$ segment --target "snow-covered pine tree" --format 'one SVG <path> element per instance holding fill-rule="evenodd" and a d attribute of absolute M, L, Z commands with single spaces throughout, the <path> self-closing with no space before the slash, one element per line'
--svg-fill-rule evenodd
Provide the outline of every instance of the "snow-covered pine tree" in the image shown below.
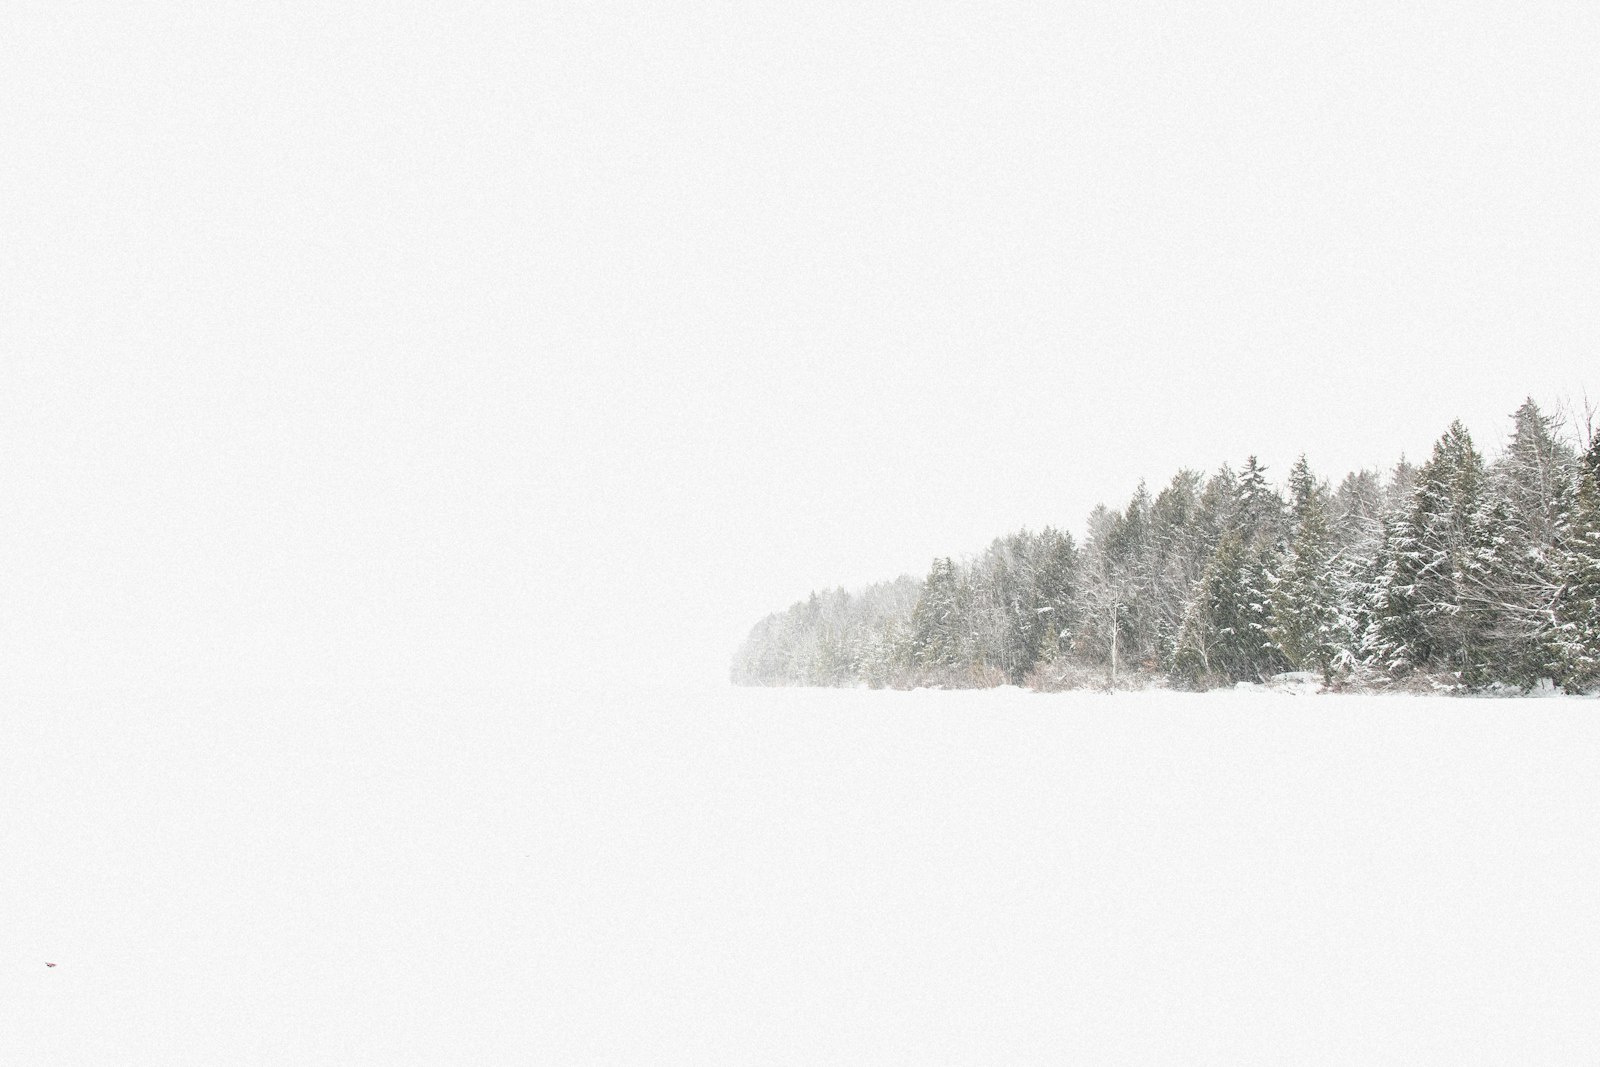
<path fill-rule="evenodd" d="M 854 682 L 862 682 L 875 689 L 895 684 L 909 661 L 910 619 L 923 585 L 911 576 L 903 576 L 895 581 L 873 584 L 857 596 L 856 638 L 852 646 L 854 654 Z"/>
<path fill-rule="evenodd" d="M 994 541 L 973 568 L 973 610 L 977 660 L 980 665 L 996 667 L 1015 685 L 1031 670 L 1038 653 L 1040 621 L 1033 605 L 1032 552 L 1034 536 L 1026 529 Z"/>
<path fill-rule="evenodd" d="M 1328 508 L 1330 524 L 1341 548 L 1348 551 L 1364 543 L 1373 548 L 1382 541 L 1385 504 L 1385 494 L 1378 471 L 1367 469 L 1347 474 L 1330 500 Z"/>
<path fill-rule="evenodd" d="M 1285 537 L 1285 504 L 1279 493 L 1266 479 L 1267 468 L 1259 463 L 1257 457 L 1253 455 L 1248 457 L 1238 482 L 1237 528 L 1247 545 L 1252 547 L 1273 546 Z"/>
<path fill-rule="evenodd" d="M 1415 491 L 1419 468 L 1402 455 L 1391 471 L 1389 478 L 1384 488 L 1383 510 L 1386 517 L 1409 511 Z"/>
<path fill-rule="evenodd" d="M 1129 668 L 1155 666 L 1157 644 L 1151 598 L 1151 498 L 1142 481 L 1125 511 L 1117 512 L 1099 505 L 1089 517 L 1089 536 L 1081 559 L 1078 606 L 1079 627 L 1075 647 L 1080 656 L 1107 666 L 1109 677 L 1126 672 Z"/>
<path fill-rule="evenodd" d="M 1148 596 L 1156 656 L 1164 670 L 1173 671 L 1184 622 L 1199 588 L 1215 542 L 1207 537 L 1201 518 L 1201 496 L 1205 478 L 1199 471 L 1183 470 L 1156 496 L 1151 508 L 1148 542 L 1150 587 Z"/>
<path fill-rule="evenodd" d="M 1481 614 L 1470 610 L 1463 595 L 1470 580 L 1469 570 L 1494 555 L 1485 518 L 1486 470 L 1465 426 L 1457 419 L 1435 445 L 1431 459 L 1418 471 L 1409 515 L 1391 523 L 1373 595 L 1372 624 L 1367 648 L 1390 675 L 1401 675 L 1413 669 L 1455 670 L 1467 685 L 1485 681 L 1489 658 L 1488 637 Z"/>
<path fill-rule="evenodd" d="M 1258 681 L 1288 666 L 1273 640 L 1269 593 L 1269 572 L 1262 551 L 1247 544 L 1240 532 L 1225 535 L 1211 558 L 1196 597 L 1186 617 L 1175 660 L 1176 674 L 1189 685 L 1206 684 L 1217 679 L 1233 682 Z"/>
<path fill-rule="evenodd" d="M 814 592 L 807 602 L 805 613 L 807 640 L 800 648 L 799 662 L 802 684 L 814 686 L 839 686 L 849 683 L 853 658 L 849 640 L 849 595 L 841 588 L 818 594 Z"/>
<path fill-rule="evenodd" d="M 1567 691 L 1582 692 L 1600 687 L 1600 433 L 1592 433 L 1580 465 L 1578 489 L 1563 535 L 1559 561 L 1560 591 L 1555 601 L 1557 664 L 1558 680 Z"/>
<path fill-rule="evenodd" d="M 972 627 L 969 610 L 970 588 L 961 571 L 951 557 L 935 558 L 925 580 L 922 593 L 911 616 L 911 652 L 914 663 L 919 667 L 948 669 L 967 665 Z"/>
<path fill-rule="evenodd" d="M 996 540 L 974 568 L 973 581 L 981 663 L 999 668 L 1012 683 L 1020 684 L 1041 661 L 1055 659 L 1076 622 L 1076 553 L 1070 536 L 1048 527 L 1038 535 L 1025 530 Z"/>
<path fill-rule="evenodd" d="M 783 667 L 784 648 L 781 632 L 785 617 L 784 613 L 774 612 L 758 621 L 735 654 L 730 673 L 731 680 L 738 685 L 776 685 L 786 683 Z"/>
<path fill-rule="evenodd" d="M 1194 518 L 1194 526 L 1199 540 L 1205 547 L 1205 554 L 1208 560 L 1226 534 L 1238 529 L 1239 479 L 1230 466 L 1225 464 L 1205 482 Z"/>
<path fill-rule="evenodd" d="M 1295 670 L 1315 670 L 1329 676 L 1340 647 L 1336 542 L 1328 520 L 1328 491 L 1312 473 L 1305 455 L 1300 456 L 1289 475 L 1291 530 L 1289 547 L 1280 560 L 1271 600 L 1271 637 L 1286 660 Z"/>
<path fill-rule="evenodd" d="M 1527 687 L 1558 674 L 1555 602 L 1560 592 L 1559 543 L 1573 503 L 1577 456 L 1561 436 L 1558 419 L 1544 415 L 1530 398 L 1513 414 L 1513 433 L 1506 449 L 1490 470 L 1489 497 L 1483 512 L 1481 538 L 1491 547 L 1470 561 L 1463 598 L 1466 608 L 1477 616 L 1487 634 L 1490 679 Z"/>
<path fill-rule="evenodd" d="M 1558 416 L 1544 414 L 1532 399 L 1528 397 L 1513 415 L 1513 432 L 1504 452 L 1490 470 L 1493 487 L 1510 505 L 1521 536 L 1531 544 L 1549 546 L 1556 542 L 1559 527 L 1572 503 L 1577 471 L 1577 453 L 1564 437 Z"/>
<path fill-rule="evenodd" d="M 1142 478 L 1123 515 L 1123 520 L 1117 532 L 1116 554 L 1127 581 L 1130 594 L 1122 614 L 1123 656 L 1125 662 L 1144 668 L 1156 667 L 1158 659 L 1158 639 L 1154 593 L 1156 554 L 1152 517 L 1153 500 Z"/>
<path fill-rule="evenodd" d="M 1046 526 L 1034 545 L 1034 559 L 1031 571 L 1032 586 L 1031 602 L 1039 625 L 1036 661 L 1053 662 L 1070 648 L 1071 638 L 1079 623 L 1079 555 L 1071 534 Z"/>
<path fill-rule="evenodd" d="M 1388 521 L 1408 510 L 1409 498 L 1392 489 L 1397 482 L 1410 486 L 1415 475 L 1402 460 L 1388 489 L 1377 470 L 1364 470 L 1348 474 L 1332 498 L 1330 509 L 1331 528 L 1334 540 L 1334 609 L 1332 665 L 1337 673 L 1360 672 L 1367 654 L 1362 645 L 1371 625 L 1373 597 L 1381 567 L 1380 558 L 1385 542 Z M 1401 500 L 1405 507 L 1394 508 L 1391 501 Z"/>
<path fill-rule="evenodd" d="M 1122 618 L 1132 594 L 1131 579 L 1119 549 L 1121 514 L 1101 504 L 1095 507 L 1088 519 L 1077 610 L 1079 628 L 1072 645 L 1080 658 L 1106 665 L 1111 685 L 1114 689 L 1118 655 L 1122 652 Z"/>

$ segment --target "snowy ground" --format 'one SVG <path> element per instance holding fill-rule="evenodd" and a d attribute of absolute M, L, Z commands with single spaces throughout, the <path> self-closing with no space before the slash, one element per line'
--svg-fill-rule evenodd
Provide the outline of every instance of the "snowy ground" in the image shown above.
<path fill-rule="evenodd" d="M 61 1064 L 643 1063 L 1594 1063 L 1600 1056 L 1600 702 L 1573 699 L 1488 701 L 1238 693 L 1137 695 L 827 691 L 608 691 L 603 688 L 524 701 L 11 702 L 0 721 L 0 1062 Z"/>

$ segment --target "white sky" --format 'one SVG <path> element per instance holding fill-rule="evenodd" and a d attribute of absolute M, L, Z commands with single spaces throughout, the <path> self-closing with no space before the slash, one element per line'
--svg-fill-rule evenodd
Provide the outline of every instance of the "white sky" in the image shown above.
<path fill-rule="evenodd" d="M 10 2 L 0 10 L 0 553 L 0 685 L 24 689 L 434 686 L 518 682 L 575 669 L 719 671 L 750 622 L 815 587 L 921 572 L 934 554 L 971 552 L 1020 524 L 1080 526 L 1097 500 L 1119 505 L 1137 481 L 1259 454 L 1279 476 L 1302 449 L 1325 476 L 1418 455 L 1456 415 L 1492 447 L 1519 401 L 1600 395 L 1593 369 L 1600 328 L 1600 9 L 1593 4 L 1127 4 L 725 4 L 98 5 Z"/>

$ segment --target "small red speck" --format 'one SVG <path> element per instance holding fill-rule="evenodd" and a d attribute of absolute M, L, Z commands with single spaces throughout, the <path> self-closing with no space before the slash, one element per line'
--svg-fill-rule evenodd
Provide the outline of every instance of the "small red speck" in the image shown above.
<path fill-rule="evenodd" d="M 46 962 L 46 966 L 49 968 L 53 968 L 57 966 L 57 964 L 53 962 Z"/>

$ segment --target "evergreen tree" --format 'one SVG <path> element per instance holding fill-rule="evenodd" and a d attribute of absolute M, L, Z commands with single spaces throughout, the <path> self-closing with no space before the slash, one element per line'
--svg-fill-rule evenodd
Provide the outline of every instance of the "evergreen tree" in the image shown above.
<path fill-rule="evenodd" d="M 975 612 L 979 634 L 980 664 L 999 668 L 1013 684 L 1021 684 L 1040 662 L 1055 659 L 1062 650 L 1063 642 L 1077 622 L 1076 556 L 1071 537 L 1048 527 L 1039 536 L 1024 530 L 994 542 L 974 570 Z"/>
<path fill-rule="evenodd" d="M 1282 538 L 1285 506 L 1282 498 L 1266 479 L 1266 469 L 1253 455 L 1248 458 L 1244 469 L 1239 476 L 1238 491 L 1237 528 L 1246 544 L 1252 547 L 1274 544 Z"/>
<path fill-rule="evenodd" d="M 1485 520 L 1493 552 L 1480 554 L 1469 571 L 1468 602 L 1488 633 L 1491 678 L 1526 687 L 1558 674 L 1559 643 L 1554 605 L 1561 591 L 1560 544 L 1574 502 L 1576 456 L 1560 435 L 1557 420 L 1542 413 L 1530 398 L 1513 415 L 1514 428 L 1508 447 L 1491 469 L 1490 498 Z"/>
<path fill-rule="evenodd" d="M 1383 511 L 1386 518 L 1408 512 L 1412 503 L 1419 471 L 1403 454 L 1392 470 L 1384 489 L 1384 498 Z"/>
<path fill-rule="evenodd" d="M 1152 518 L 1153 502 L 1145 483 L 1141 479 L 1115 530 L 1112 552 L 1124 584 L 1124 595 L 1121 612 L 1120 653 L 1125 663 L 1147 669 L 1156 666 L 1159 645 L 1155 591 L 1156 550 Z"/>
<path fill-rule="evenodd" d="M 976 658 L 980 665 L 998 667 L 1013 684 L 1019 684 L 1036 663 L 1040 642 L 1040 621 L 1035 609 L 1032 572 L 1034 535 L 1024 530 L 995 541 L 973 569 L 974 625 L 977 649 Z"/>
<path fill-rule="evenodd" d="M 1531 546 L 1554 545 L 1559 527 L 1572 503 L 1577 456 L 1561 434 L 1559 418 L 1541 412 L 1537 404 L 1529 397 L 1513 415 L 1513 432 L 1505 451 L 1491 469 L 1494 488 L 1507 503 L 1521 539 Z"/>
<path fill-rule="evenodd" d="M 893 581 L 871 585 L 857 597 L 857 637 L 853 645 L 855 655 L 853 681 L 878 688 L 894 684 L 910 661 L 910 618 L 921 592 L 922 584 L 909 575 Z"/>
<path fill-rule="evenodd" d="M 1558 679 L 1567 690 L 1578 693 L 1600 687 L 1600 434 L 1593 434 L 1579 469 L 1579 485 L 1563 538 L 1559 563 L 1560 591 L 1555 601 L 1557 668 Z"/>
<path fill-rule="evenodd" d="M 911 617 L 911 651 L 914 663 L 926 667 L 953 667 L 963 661 L 967 643 L 965 632 L 969 627 L 966 612 L 964 584 L 956 564 L 950 557 L 935 558 L 925 579 L 924 588 Z"/>
<path fill-rule="evenodd" d="M 1382 540 L 1384 519 L 1384 491 L 1377 471 L 1370 470 L 1349 473 L 1342 482 L 1330 502 L 1329 515 L 1332 528 L 1342 549 L 1357 549 L 1364 545 L 1374 547 Z"/>
<path fill-rule="evenodd" d="M 1046 526 L 1034 546 L 1031 602 L 1038 625 L 1037 661 L 1053 662 L 1070 647 L 1071 636 L 1080 622 L 1078 607 L 1079 562 L 1077 549 L 1070 534 Z"/>
<path fill-rule="evenodd" d="M 1374 594 L 1372 629 L 1368 636 L 1370 651 L 1392 675 L 1415 669 L 1454 669 L 1468 685 L 1487 680 L 1488 646 L 1482 615 L 1472 610 L 1467 592 L 1474 573 L 1493 552 L 1485 510 L 1486 468 L 1465 427 L 1457 419 L 1435 445 L 1431 459 L 1418 471 L 1409 515 L 1391 525 Z"/>
<path fill-rule="evenodd" d="M 1269 598 L 1265 590 L 1269 576 L 1261 552 L 1247 544 L 1239 532 L 1226 534 L 1213 555 L 1185 623 L 1176 660 L 1177 673 L 1192 685 L 1214 676 L 1230 682 L 1259 681 L 1287 666 L 1273 639 Z"/>
<path fill-rule="evenodd" d="M 813 594 L 784 612 L 773 613 L 757 623 L 735 657 L 730 676 L 736 683 L 747 685 L 816 685 L 889 684 L 908 658 L 905 650 L 907 622 L 923 583 L 906 576 L 892 582 L 876 583 L 854 595 L 840 589 Z"/>
<path fill-rule="evenodd" d="M 1392 590 L 1396 548 L 1407 535 L 1416 481 L 1417 469 L 1402 456 L 1385 481 L 1374 472 L 1363 471 L 1346 477 L 1339 494 L 1340 518 L 1337 527 L 1340 539 L 1340 564 L 1337 569 L 1339 650 L 1335 655 L 1336 668 L 1354 673 L 1377 672 L 1384 675 L 1406 670 L 1406 665 L 1384 655 L 1393 651 L 1379 638 L 1378 624 L 1379 613 L 1398 595 Z"/>
<path fill-rule="evenodd" d="M 1271 599 L 1272 613 L 1271 635 L 1280 653 L 1295 670 L 1318 670 L 1328 677 L 1345 639 L 1340 627 L 1339 596 L 1335 541 L 1328 518 L 1328 492 L 1312 473 L 1305 456 L 1301 456 L 1291 471 L 1289 480 L 1293 526 L 1290 546 L 1281 560 Z"/>
<path fill-rule="evenodd" d="M 1100 506 L 1090 515 L 1089 538 L 1083 555 L 1078 616 L 1080 623 L 1075 649 L 1086 658 L 1105 665 L 1111 678 L 1133 666 L 1154 666 L 1156 644 L 1151 595 L 1150 509 L 1153 504 L 1142 481 L 1126 510 L 1119 513 Z"/>
<path fill-rule="evenodd" d="M 1148 539 L 1149 615 L 1157 660 L 1164 669 L 1173 670 L 1183 627 L 1215 543 L 1208 538 L 1201 519 L 1201 496 L 1205 479 L 1198 471 L 1180 471 L 1156 497 L 1151 508 Z"/>

